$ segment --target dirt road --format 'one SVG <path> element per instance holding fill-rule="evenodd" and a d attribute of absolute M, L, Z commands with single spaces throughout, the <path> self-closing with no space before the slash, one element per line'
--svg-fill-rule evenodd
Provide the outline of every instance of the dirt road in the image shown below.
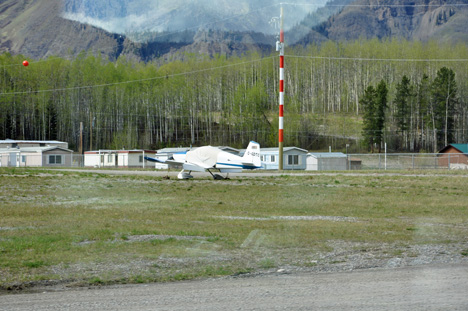
<path fill-rule="evenodd" d="M 279 272 L 275 274 L 253 277 L 230 278 L 176 283 L 113 287 L 98 289 L 11 295 L 0 296 L 0 310 L 10 311 L 21 310 L 62 310 L 129 310 L 293 310 L 413 310 L 468 310 L 468 263 L 452 265 L 432 265 L 391 269 L 372 269 L 349 272 L 333 273 L 313 273 L 283 274 Z"/>

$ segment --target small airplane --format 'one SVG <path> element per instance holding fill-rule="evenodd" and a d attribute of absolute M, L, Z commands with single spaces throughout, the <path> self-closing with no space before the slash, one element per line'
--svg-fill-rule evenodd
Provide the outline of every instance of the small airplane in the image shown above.
<path fill-rule="evenodd" d="M 248 146 L 245 153 L 242 157 L 223 151 L 217 147 L 207 146 L 197 148 L 186 152 L 174 153 L 172 157 L 166 160 L 161 160 L 149 157 L 144 157 L 148 161 L 167 164 L 171 167 L 178 167 L 182 166 L 182 170 L 178 175 L 178 179 L 188 179 L 193 178 L 192 171 L 203 172 L 208 171 L 215 180 L 228 178 L 228 173 L 233 173 L 242 172 L 243 169 L 257 169 L 261 168 L 260 149 L 260 144 L 251 140 Z M 216 169 L 221 173 L 227 173 L 226 177 L 211 172 L 212 169 Z"/>

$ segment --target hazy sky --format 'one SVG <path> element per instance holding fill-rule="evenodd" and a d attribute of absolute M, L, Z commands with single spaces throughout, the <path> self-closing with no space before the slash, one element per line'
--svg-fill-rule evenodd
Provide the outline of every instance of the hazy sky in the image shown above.
<path fill-rule="evenodd" d="M 274 33 L 276 29 L 269 23 L 271 18 L 279 16 L 280 9 L 279 0 L 239 0 L 235 2 L 231 0 L 120 0 L 106 5 L 106 1 L 84 0 L 64 0 L 67 4 L 64 14 L 65 18 L 93 25 L 114 33 L 125 33 L 131 31 L 182 31 L 186 29 L 196 30 L 202 28 L 263 32 Z M 291 27 L 299 22 L 309 13 L 324 5 L 328 0 L 291 0 L 283 4 L 285 15 L 285 28 Z"/>

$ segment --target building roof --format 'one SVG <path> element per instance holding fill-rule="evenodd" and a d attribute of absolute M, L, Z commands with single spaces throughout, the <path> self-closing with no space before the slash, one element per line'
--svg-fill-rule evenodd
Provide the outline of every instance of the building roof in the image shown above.
<path fill-rule="evenodd" d="M 29 143 L 46 144 L 67 144 L 66 142 L 58 141 L 47 141 L 29 140 L 17 140 L 7 139 L 5 140 L 0 140 L 0 144 L 4 144 L 23 143 Z"/>
<path fill-rule="evenodd" d="M 175 153 L 189 151 L 190 149 L 190 147 L 173 147 L 175 148 L 170 147 L 169 148 L 165 148 L 157 150 L 157 152 L 158 154 L 165 153 L 165 154 L 170 153 Z M 194 149 L 193 147 L 192 149 Z"/>
<path fill-rule="evenodd" d="M 46 147 L 30 147 L 10 148 L 2 148 L 1 147 L 0 152 L 6 153 L 5 152 L 13 152 L 32 153 L 41 153 L 46 152 L 52 150 L 58 149 L 72 153 L 73 151 L 62 147 L 54 146 L 48 146 Z"/>
<path fill-rule="evenodd" d="M 346 158 L 347 156 L 346 154 L 339 152 L 325 152 L 321 153 L 310 153 L 307 155 L 317 158 Z"/>
<path fill-rule="evenodd" d="M 456 149 L 462 153 L 468 154 L 468 144 L 450 144 L 439 151 L 439 153 L 443 153 L 447 151 L 450 147 L 452 147 Z"/>

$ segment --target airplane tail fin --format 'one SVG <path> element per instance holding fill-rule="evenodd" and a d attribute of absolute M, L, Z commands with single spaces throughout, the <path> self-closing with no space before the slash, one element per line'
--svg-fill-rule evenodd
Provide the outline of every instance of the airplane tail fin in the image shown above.
<path fill-rule="evenodd" d="M 259 168 L 261 167 L 260 148 L 260 144 L 256 142 L 252 141 L 249 144 L 243 157 L 243 163 L 248 163 L 255 166 L 251 168 Z"/>

